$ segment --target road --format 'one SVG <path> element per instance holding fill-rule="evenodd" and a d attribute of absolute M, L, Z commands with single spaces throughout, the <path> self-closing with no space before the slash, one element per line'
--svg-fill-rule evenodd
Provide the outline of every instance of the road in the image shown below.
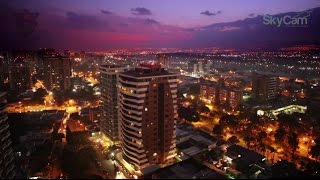
<path fill-rule="evenodd" d="M 60 167 L 59 157 L 61 154 L 64 147 L 65 144 L 66 146 L 66 124 L 70 117 L 70 113 L 66 112 L 65 112 L 62 120 L 59 126 L 59 128 L 57 134 L 60 133 L 64 134 L 64 138 L 62 138 L 62 143 L 56 140 L 53 145 L 49 158 L 48 169 L 48 177 L 49 179 L 53 179 L 60 176 L 62 173 L 62 171 Z"/>
<path fill-rule="evenodd" d="M 65 113 L 63 117 L 63 119 L 60 125 L 60 127 L 58 133 L 60 133 L 64 134 L 64 138 L 62 140 L 64 146 L 66 143 L 66 133 L 67 121 L 68 121 L 70 117 L 70 113 L 66 112 Z"/>
<path fill-rule="evenodd" d="M 107 158 L 106 155 L 103 154 L 103 149 L 98 146 L 94 146 L 96 151 L 98 163 L 99 162 L 101 163 L 100 172 L 101 173 L 109 178 L 113 179 L 115 178 L 117 173 L 116 173 L 114 161 L 110 159 Z M 104 173 L 103 170 L 104 170 L 109 173 Z"/>
<path fill-rule="evenodd" d="M 112 144 L 112 142 L 111 141 L 100 136 L 93 136 L 95 137 L 90 137 L 90 140 L 93 142 L 94 146 L 93 146 L 96 151 L 97 159 L 98 172 L 102 177 L 106 177 L 112 179 L 113 179 L 120 176 L 118 175 L 122 175 L 118 173 L 117 174 L 118 168 L 116 168 L 116 164 L 117 164 L 114 158 L 115 155 L 117 151 L 117 148 L 110 148 Z"/>

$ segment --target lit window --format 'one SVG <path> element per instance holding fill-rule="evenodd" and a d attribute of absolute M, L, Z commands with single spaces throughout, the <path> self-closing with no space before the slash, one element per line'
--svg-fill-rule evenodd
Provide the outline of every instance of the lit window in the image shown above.
<path fill-rule="evenodd" d="M 157 153 L 153 153 L 153 156 L 157 156 Z"/>
<path fill-rule="evenodd" d="M 148 108 L 145 108 L 145 111 L 148 111 Z"/>

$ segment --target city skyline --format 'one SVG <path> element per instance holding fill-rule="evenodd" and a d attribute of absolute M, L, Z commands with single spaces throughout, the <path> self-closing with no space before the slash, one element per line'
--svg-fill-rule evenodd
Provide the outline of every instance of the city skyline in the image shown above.
<path fill-rule="evenodd" d="M 320 172 L 320 0 L 248 0 L 244 1 L 228 0 L 93 0 L 56 0 L 0 1 L 0 179 L 238 179 L 319 178 Z"/>
<path fill-rule="evenodd" d="M 163 178 L 202 177 L 227 178 L 256 177 L 272 178 L 277 177 L 301 177 L 318 176 L 320 158 L 319 117 L 318 110 L 320 106 L 319 51 L 304 46 L 290 49 L 286 48 L 278 51 L 242 52 L 233 51 L 195 50 L 172 52 L 160 51 L 156 49 L 130 51 L 104 51 L 100 52 L 70 51 L 59 52 L 54 49 L 22 50 L 2 51 L 0 55 L 0 90 L 7 94 L 0 102 L 0 122 L 9 121 L 0 131 L 1 149 L 11 144 L 5 141 L 10 137 L 14 154 L 16 178 L 66 178 L 70 179 L 82 177 L 121 178 Z M 2 163 L 9 172 L 12 168 Z M 0 177 L 13 177 L 7 173 Z M 11 136 L 6 133 L 9 128 Z"/>

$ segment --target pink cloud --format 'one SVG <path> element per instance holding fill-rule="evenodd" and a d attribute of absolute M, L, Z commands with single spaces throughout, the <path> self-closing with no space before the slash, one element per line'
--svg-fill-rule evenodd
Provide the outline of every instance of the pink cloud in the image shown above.
<path fill-rule="evenodd" d="M 68 12 L 62 15 L 52 14 L 47 14 L 40 19 L 41 30 L 49 33 L 57 39 L 64 41 L 69 41 L 68 44 L 72 42 L 92 44 L 91 42 L 103 45 L 103 44 L 112 43 L 125 46 L 137 44 L 156 43 L 161 42 L 176 41 L 188 39 L 192 37 L 192 33 L 182 28 L 161 24 L 155 20 L 142 18 L 123 17 L 118 15 L 112 14 L 108 15 L 102 14 L 95 15 L 85 14 L 79 14 L 72 12 Z"/>
<path fill-rule="evenodd" d="M 241 27 L 233 26 L 224 26 L 218 30 L 222 32 L 229 31 L 233 31 L 241 29 Z"/>

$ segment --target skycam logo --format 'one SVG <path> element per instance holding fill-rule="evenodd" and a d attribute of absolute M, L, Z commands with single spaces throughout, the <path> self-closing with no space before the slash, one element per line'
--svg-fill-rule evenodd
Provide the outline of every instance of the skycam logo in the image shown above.
<path fill-rule="evenodd" d="M 303 11 L 305 12 L 300 12 L 293 16 L 287 15 L 280 17 L 282 16 L 277 16 L 267 15 L 263 16 L 263 24 L 271 26 L 282 27 L 307 27 L 308 25 L 308 18 L 310 17 L 311 11 Z"/>

